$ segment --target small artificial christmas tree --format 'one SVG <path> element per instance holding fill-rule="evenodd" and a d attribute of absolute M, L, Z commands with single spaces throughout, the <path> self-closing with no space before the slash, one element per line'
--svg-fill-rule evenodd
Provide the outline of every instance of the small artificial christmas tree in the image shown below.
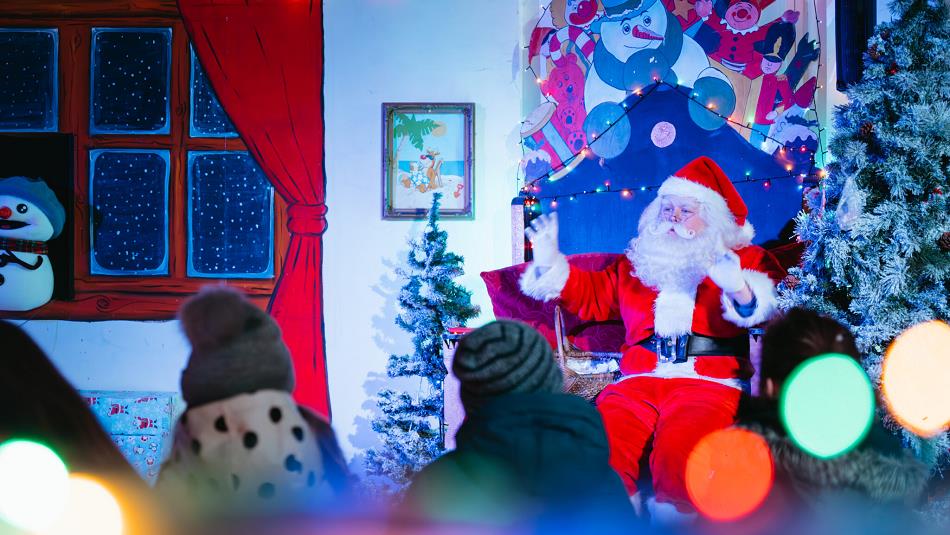
<path fill-rule="evenodd" d="M 950 206 L 947 199 L 950 158 L 950 21 L 945 4 L 938 0 L 896 0 L 890 5 L 895 21 L 880 25 L 869 43 L 862 81 L 848 88 L 849 103 L 836 110 L 834 135 L 829 147 L 835 159 L 817 195 L 810 196 L 806 210 L 797 217 L 797 233 L 806 246 L 802 267 L 791 269 L 789 278 L 779 287 L 783 307 L 803 306 L 830 316 L 850 326 L 866 359 L 866 368 L 873 381 L 879 383 L 883 354 L 894 337 L 912 325 L 932 319 L 950 320 L 950 254 L 940 238 L 950 231 Z M 947 436 L 923 443 L 910 434 L 905 436 L 930 462 L 947 453 Z"/>
<path fill-rule="evenodd" d="M 428 222 L 421 237 L 411 240 L 407 268 L 397 270 L 397 274 L 406 281 L 399 294 L 399 302 L 402 312 L 396 317 L 396 324 L 412 334 L 414 353 L 406 355 L 390 355 L 386 373 L 391 377 L 418 377 L 422 384 L 411 392 L 388 389 L 378 394 L 378 405 L 382 414 L 371 423 L 374 431 L 383 435 L 383 446 L 368 452 L 366 459 L 367 475 L 380 476 L 381 484 L 376 487 L 386 493 L 401 493 L 415 473 L 438 457 L 444 451 L 443 382 L 447 373 L 442 356 L 442 338 L 449 326 L 460 326 L 480 313 L 479 308 L 471 304 L 471 292 L 452 281 L 463 274 L 463 257 L 446 251 L 447 233 L 438 227 L 438 213 L 440 194 L 436 192 L 428 217 Z"/>

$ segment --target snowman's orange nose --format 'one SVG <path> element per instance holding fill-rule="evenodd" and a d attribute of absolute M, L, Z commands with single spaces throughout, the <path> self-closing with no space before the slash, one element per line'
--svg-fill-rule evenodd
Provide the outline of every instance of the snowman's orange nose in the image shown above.
<path fill-rule="evenodd" d="M 13 212 L 10 208 L 6 206 L 2 206 L 1 208 L 0 206 L 0 218 L 7 219 L 11 216 Z"/>

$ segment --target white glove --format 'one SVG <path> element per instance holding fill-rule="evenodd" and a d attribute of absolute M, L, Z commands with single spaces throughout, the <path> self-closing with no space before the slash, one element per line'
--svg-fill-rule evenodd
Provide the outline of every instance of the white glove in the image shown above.
<path fill-rule="evenodd" d="M 719 258 L 708 270 L 708 277 L 726 293 L 735 293 L 740 291 L 745 288 L 746 282 L 743 276 L 738 255 L 731 251 L 727 251 L 724 255 Z"/>
<path fill-rule="evenodd" d="M 558 222 L 556 212 L 540 216 L 531 223 L 531 228 L 526 229 L 525 234 L 532 244 L 533 256 L 533 261 L 536 266 L 543 268 L 547 268 L 553 266 L 561 255 L 558 246 Z"/>

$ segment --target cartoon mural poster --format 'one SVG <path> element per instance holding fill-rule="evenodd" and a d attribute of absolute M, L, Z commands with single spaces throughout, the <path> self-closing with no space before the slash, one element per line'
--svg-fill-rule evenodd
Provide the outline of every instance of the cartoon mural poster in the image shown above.
<path fill-rule="evenodd" d="M 580 151 L 598 157 L 602 166 L 620 169 L 646 155 L 668 160 L 688 146 L 721 162 L 740 159 L 746 176 L 814 176 L 818 136 L 817 115 L 813 108 L 819 54 L 814 13 L 802 13 L 791 0 L 541 0 L 541 16 L 528 41 L 529 68 L 537 78 L 542 103 L 528 114 L 521 131 L 526 151 L 522 166 L 527 181 L 544 176 L 558 178 L 578 165 Z"/>
<path fill-rule="evenodd" d="M 391 164 L 388 168 L 390 175 L 392 207 L 401 210 L 428 210 L 432 203 L 432 195 L 437 192 L 442 193 L 441 210 L 449 213 L 465 209 L 470 181 L 466 180 L 467 143 L 467 118 L 460 113 L 434 111 L 426 112 L 416 112 L 404 110 L 393 112 L 388 144 Z"/>

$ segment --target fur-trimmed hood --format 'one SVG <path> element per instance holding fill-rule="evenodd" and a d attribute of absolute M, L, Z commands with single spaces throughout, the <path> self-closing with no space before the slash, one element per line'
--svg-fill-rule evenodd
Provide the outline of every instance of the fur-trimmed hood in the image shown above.
<path fill-rule="evenodd" d="M 908 450 L 901 447 L 900 441 L 876 421 L 865 440 L 847 454 L 831 459 L 819 459 L 802 450 L 786 434 L 778 418 L 777 403 L 761 400 L 750 402 L 744 399 L 740 406 L 739 425 L 763 436 L 771 449 L 775 466 L 777 484 L 786 484 L 793 493 L 808 503 L 830 492 L 855 493 L 876 504 L 914 504 L 920 499 L 925 490 L 929 476 L 929 468 Z M 749 404 L 760 405 L 759 410 L 748 410 Z"/>

